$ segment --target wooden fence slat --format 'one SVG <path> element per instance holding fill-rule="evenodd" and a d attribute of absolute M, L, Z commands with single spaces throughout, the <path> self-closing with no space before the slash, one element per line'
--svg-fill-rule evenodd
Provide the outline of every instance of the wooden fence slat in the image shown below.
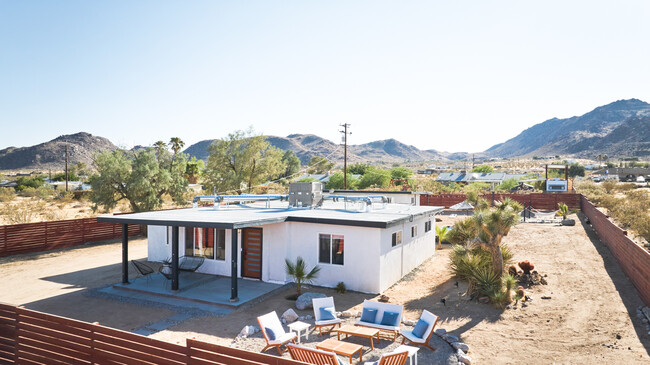
<path fill-rule="evenodd" d="M 20 342 L 22 346 L 28 346 L 47 352 L 52 356 L 63 361 L 71 362 L 73 360 L 77 362 L 87 363 L 91 363 L 91 355 L 89 350 L 80 352 L 72 350 L 67 347 L 62 347 L 52 344 L 51 339 L 46 339 L 46 342 L 39 341 L 28 338 L 21 338 Z"/>

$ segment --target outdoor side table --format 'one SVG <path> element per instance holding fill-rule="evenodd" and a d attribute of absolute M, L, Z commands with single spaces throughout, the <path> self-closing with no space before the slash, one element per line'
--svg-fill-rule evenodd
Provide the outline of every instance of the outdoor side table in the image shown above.
<path fill-rule="evenodd" d="M 298 321 L 288 324 L 289 330 L 295 332 L 297 336 L 298 343 L 302 342 L 301 341 L 300 336 L 301 338 L 301 331 L 305 330 L 304 331 L 304 335 L 308 341 L 308 330 L 310 326 L 310 324 L 299 321 Z"/>
<path fill-rule="evenodd" d="M 406 345 L 401 345 L 394 350 L 393 349 L 393 353 L 397 353 L 401 352 L 408 351 L 409 364 L 412 365 L 417 365 L 417 353 L 419 349 L 419 347 L 410 346 Z"/>

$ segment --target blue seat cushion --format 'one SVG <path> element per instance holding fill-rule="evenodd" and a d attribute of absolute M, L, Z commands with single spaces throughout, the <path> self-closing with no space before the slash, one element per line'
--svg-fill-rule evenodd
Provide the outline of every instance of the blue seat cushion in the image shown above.
<path fill-rule="evenodd" d="M 423 336 L 425 332 L 429 326 L 429 323 L 421 319 L 419 319 L 412 331 L 413 335 L 419 338 L 423 338 Z"/>
<path fill-rule="evenodd" d="M 327 320 L 331 320 L 336 319 L 336 317 L 335 312 L 333 307 L 322 307 L 318 310 L 320 310 L 320 320 L 324 321 Z"/>
<path fill-rule="evenodd" d="M 265 331 L 269 339 L 270 340 L 272 341 L 276 339 L 276 335 L 272 328 L 268 328 L 270 327 L 265 327 Z"/>
<path fill-rule="evenodd" d="M 383 325 L 392 326 L 396 326 L 400 325 L 396 322 L 398 322 L 399 313 L 386 311 L 387 312 L 384 312 L 382 320 L 380 324 Z"/>
<path fill-rule="evenodd" d="M 361 321 L 364 322 L 375 323 L 375 321 L 377 314 L 377 309 L 367 308 L 363 308 L 362 316 L 361 317 Z"/>

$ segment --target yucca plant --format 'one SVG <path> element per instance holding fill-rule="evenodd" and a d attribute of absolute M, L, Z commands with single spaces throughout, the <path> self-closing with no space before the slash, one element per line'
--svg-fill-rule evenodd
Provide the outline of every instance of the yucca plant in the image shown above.
<path fill-rule="evenodd" d="M 563 217 L 563 220 L 566 220 L 568 215 L 569 210 L 567 205 L 565 203 L 561 202 L 559 203 L 558 204 L 558 212 L 555 214 L 560 215 Z"/>
<path fill-rule="evenodd" d="M 294 265 L 289 259 L 285 259 L 286 271 L 287 274 L 292 277 L 294 282 L 296 283 L 297 293 L 298 297 L 301 293 L 302 285 L 306 283 L 311 283 L 318 275 L 320 271 L 320 267 L 316 266 L 307 272 L 306 264 L 304 260 L 299 256 L 298 256 Z"/>

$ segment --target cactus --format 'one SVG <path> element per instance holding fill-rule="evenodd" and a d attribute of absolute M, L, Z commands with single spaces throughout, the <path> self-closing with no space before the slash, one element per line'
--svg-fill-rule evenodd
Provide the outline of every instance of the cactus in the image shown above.
<path fill-rule="evenodd" d="M 526 260 L 518 263 L 519 267 L 524 271 L 524 274 L 530 274 L 530 272 L 536 267 L 530 261 Z"/>

